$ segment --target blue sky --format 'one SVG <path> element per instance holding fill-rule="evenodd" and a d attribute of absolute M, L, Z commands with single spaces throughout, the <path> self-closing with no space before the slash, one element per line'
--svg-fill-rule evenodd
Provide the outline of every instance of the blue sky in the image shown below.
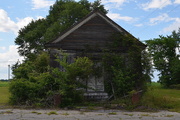
<path fill-rule="evenodd" d="M 109 12 L 107 15 L 118 24 L 129 32 L 137 38 L 138 38 L 142 41 L 151 39 L 156 38 L 160 35 L 164 35 L 165 36 L 170 34 L 173 30 L 177 30 L 180 26 L 180 13 L 179 15 L 180 7 L 180 0 L 101 0 L 102 3 Z M 36 20 L 44 17 L 48 15 L 49 7 L 57 0 L 2 0 L 0 6 L 0 79 L 8 79 L 8 66 L 13 64 L 20 59 L 20 62 L 23 58 L 18 56 L 17 50 L 17 46 L 13 43 L 18 34 L 18 30 L 28 24 L 32 20 Z M 95 0 L 90 0 L 88 1 L 92 2 Z M 157 78 L 154 79 L 157 80 Z"/>

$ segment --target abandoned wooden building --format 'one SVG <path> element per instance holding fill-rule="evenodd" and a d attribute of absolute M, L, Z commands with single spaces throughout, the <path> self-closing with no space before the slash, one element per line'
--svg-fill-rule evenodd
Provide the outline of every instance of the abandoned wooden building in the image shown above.
<path fill-rule="evenodd" d="M 100 64 L 101 56 L 101 54 L 104 49 L 108 49 L 107 44 L 111 43 L 113 41 L 110 41 L 109 37 L 113 35 L 114 33 L 118 33 L 129 34 L 127 31 L 117 24 L 104 14 L 97 10 L 88 15 L 80 21 L 75 24 L 68 29 L 64 32 L 60 34 L 57 38 L 53 40 L 46 45 L 49 49 L 50 52 L 51 66 L 56 67 L 57 67 L 57 63 L 53 60 L 56 59 L 55 54 L 60 54 L 60 50 L 64 51 L 64 52 L 68 53 L 68 60 L 69 62 L 73 62 L 73 58 L 80 56 L 85 53 L 84 52 L 84 51 L 89 52 L 93 54 L 93 58 Z M 86 82 L 88 87 L 94 89 L 87 89 L 84 95 L 85 97 L 95 99 L 107 99 L 109 95 L 105 92 L 104 85 L 104 76 L 100 77 L 101 78 L 92 77 Z M 144 47 L 145 49 L 145 45 L 138 40 L 136 39 L 138 44 Z M 124 50 L 120 51 L 118 52 L 124 52 Z M 89 51 L 85 50 L 89 49 Z"/>

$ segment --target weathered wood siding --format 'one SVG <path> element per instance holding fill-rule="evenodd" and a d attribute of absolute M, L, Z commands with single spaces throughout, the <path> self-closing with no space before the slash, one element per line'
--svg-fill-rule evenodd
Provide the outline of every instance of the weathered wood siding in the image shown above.
<path fill-rule="evenodd" d="M 96 16 L 85 24 L 73 32 L 61 41 L 58 43 L 56 43 L 56 47 L 67 50 L 75 50 L 86 49 L 89 47 L 95 49 L 102 49 L 106 48 L 107 44 L 113 41 L 109 41 L 109 37 L 114 33 L 117 33 L 118 31 L 110 25 L 104 20 L 101 17 L 97 16 Z"/>

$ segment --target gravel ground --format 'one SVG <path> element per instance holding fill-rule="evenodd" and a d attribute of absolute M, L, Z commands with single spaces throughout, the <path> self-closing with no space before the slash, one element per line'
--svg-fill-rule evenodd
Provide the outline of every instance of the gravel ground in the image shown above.
<path fill-rule="evenodd" d="M 30 109 L 32 110 L 14 109 L 1 109 L 0 112 L 0 120 L 180 120 L 180 113 L 174 112 L 165 111 L 155 112 L 131 112 L 116 110 L 98 110 L 89 112 L 84 110 L 42 110 L 38 110 Z"/>

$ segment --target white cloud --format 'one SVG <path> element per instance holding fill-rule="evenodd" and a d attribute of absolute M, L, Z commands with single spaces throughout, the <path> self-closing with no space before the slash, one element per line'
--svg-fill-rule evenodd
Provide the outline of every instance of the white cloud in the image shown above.
<path fill-rule="evenodd" d="M 150 0 L 152 1 L 142 4 L 142 6 L 144 10 L 155 9 L 157 8 L 162 9 L 162 8 L 167 6 L 168 5 L 172 4 L 171 0 Z"/>
<path fill-rule="evenodd" d="M 150 21 L 150 25 L 156 25 L 160 23 L 165 23 L 169 22 L 170 23 L 168 27 L 163 28 L 161 32 L 160 30 L 160 33 L 167 33 L 171 32 L 175 30 L 177 31 L 180 27 L 180 18 L 176 17 L 171 17 L 167 14 L 165 13 L 161 15 L 154 18 L 151 18 Z"/>
<path fill-rule="evenodd" d="M 174 17 L 175 21 L 173 23 L 168 26 L 169 27 L 164 28 L 162 32 L 167 33 L 167 32 L 171 32 L 175 30 L 175 31 L 179 31 L 178 30 L 180 27 L 180 18 L 176 18 L 176 20 Z"/>
<path fill-rule="evenodd" d="M 106 9 L 110 9 L 115 8 L 119 9 L 120 5 L 121 6 L 126 2 L 128 1 L 126 0 L 102 0 L 102 4 L 106 5 L 104 6 L 108 8 Z"/>
<path fill-rule="evenodd" d="M 1 53 L 0 54 L 0 59 L 1 57 L 0 64 L 0 72 L 1 70 L 0 75 L 0 79 L 7 79 L 7 74 L 4 74 L 8 71 L 7 70 L 8 65 L 12 65 L 11 66 L 17 62 L 18 60 L 21 61 L 23 60 L 23 58 L 19 56 L 18 51 L 17 53 L 18 49 L 17 51 L 17 46 L 13 45 L 10 45 L 8 49 L 8 51 Z M 5 49 L 7 48 L 2 48 Z"/>
<path fill-rule="evenodd" d="M 0 61 L 12 62 L 16 62 L 18 59 L 20 60 L 24 59 L 23 58 L 19 56 L 17 47 L 19 46 L 14 45 L 10 45 L 8 49 L 9 50 L 3 53 L 0 53 L 0 56 L 1 60 Z M 5 49 L 7 48 L 3 47 L 1 48 Z"/>
<path fill-rule="evenodd" d="M 107 16 L 116 21 L 118 20 L 122 20 L 128 22 L 134 21 L 134 18 L 127 16 L 121 16 L 120 14 L 116 13 L 108 13 Z"/>
<path fill-rule="evenodd" d="M 180 4 L 180 0 L 175 0 L 174 3 L 176 4 Z"/>
<path fill-rule="evenodd" d="M 17 23 L 16 24 L 17 28 L 14 32 L 17 36 L 18 31 L 22 28 L 27 25 L 33 20 L 35 20 L 31 17 L 27 17 L 22 19 L 18 18 L 15 19 L 17 19 Z"/>
<path fill-rule="evenodd" d="M 134 26 L 139 27 L 143 26 L 143 24 L 137 24 Z"/>
<path fill-rule="evenodd" d="M 32 17 L 27 17 L 22 19 L 18 18 L 16 18 L 18 22 L 15 24 L 19 27 L 17 28 L 19 29 L 14 32 L 18 32 L 18 30 L 19 30 L 30 23 L 33 19 L 34 20 L 42 19 L 44 17 L 40 16 L 37 16 L 36 19 L 35 19 Z"/>
<path fill-rule="evenodd" d="M 0 32 L 6 32 L 13 31 L 17 30 L 17 27 L 15 22 L 10 19 L 10 17 L 8 17 L 7 12 L 2 9 L 0 9 Z"/>
<path fill-rule="evenodd" d="M 36 20 L 44 18 L 41 16 L 37 16 L 36 19 L 35 19 L 32 17 L 27 17 L 22 19 L 18 18 L 15 19 L 17 19 L 17 23 L 16 24 L 18 28 L 18 29 L 14 31 L 16 35 L 18 31 L 25 26 L 26 26 L 33 20 Z"/>
<path fill-rule="evenodd" d="M 35 20 L 43 18 L 42 16 L 37 16 L 37 18 L 35 19 L 32 17 L 27 17 L 22 19 L 18 18 L 16 18 L 17 22 L 14 21 L 10 19 L 10 18 L 7 13 L 7 12 L 2 9 L 0 9 L 0 22 L 1 20 L 0 25 L 0 32 L 14 32 L 15 35 L 17 35 L 17 32 L 22 28 L 27 25 L 33 20 Z"/>
<path fill-rule="evenodd" d="M 39 9 L 48 7 L 54 4 L 54 1 L 42 0 L 32 0 L 33 8 L 34 9 Z"/>
<path fill-rule="evenodd" d="M 102 0 L 102 3 L 106 4 L 107 3 L 116 3 L 120 5 L 121 5 L 128 0 Z"/>
<path fill-rule="evenodd" d="M 19 19 L 21 18 L 16 18 L 18 22 L 17 22 L 16 26 L 17 25 L 19 29 L 22 28 L 33 20 L 33 18 L 31 17 L 25 17 L 27 18 Z"/>
<path fill-rule="evenodd" d="M 45 18 L 41 16 L 37 16 L 36 19 L 36 20 Z"/>
<path fill-rule="evenodd" d="M 176 19 L 174 18 L 172 18 L 168 16 L 169 15 L 165 13 L 161 15 L 154 18 L 151 18 L 150 21 L 150 25 L 155 25 L 161 22 L 168 22 Z"/>

